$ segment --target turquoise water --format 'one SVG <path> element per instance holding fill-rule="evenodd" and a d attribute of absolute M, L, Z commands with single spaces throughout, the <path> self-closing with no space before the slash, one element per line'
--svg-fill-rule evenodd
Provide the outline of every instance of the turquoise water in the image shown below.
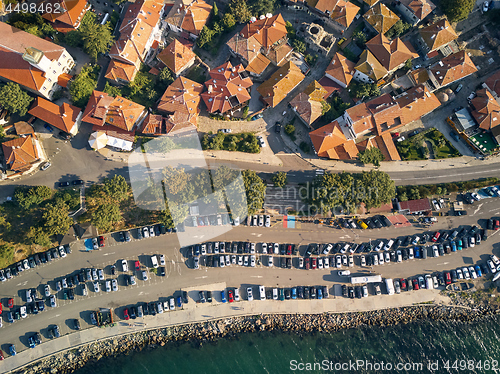
<path fill-rule="evenodd" d="M 296 334 L 266 332 L 242 334 L 235 340 L 221 340 L 216 343 L 208 343 L 199 348 L 191 344 L 169 345 L 155 349 L 132 353 L 115 358 L 106 359 L 77 371 L 76 374 L 90 374 L 197 373 L 222 374 L 231 373 L 248 374 L 305 372 L 312 373 L 328 372 L 343 373 L 491 373 L 500 372 L 500 318 L 493 318 L 482 322 L 470 324 L 426 322 L 387 327 L 366 327 L 329 334 L 322 333 L 300 336 Z M 328 359 L 331 370 L 299 370 L 299 363 L 321 363 Z M 349 360 L 358 366 L 349 366 Z M 407 366 L 400 366 L 396 371 L 396 364 Z M 291 364 L 291 359 L 297 362 Z"/>

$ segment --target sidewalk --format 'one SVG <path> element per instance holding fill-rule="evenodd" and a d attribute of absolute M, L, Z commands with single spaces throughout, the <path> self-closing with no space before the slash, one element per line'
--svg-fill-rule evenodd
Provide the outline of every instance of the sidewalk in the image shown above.
<path fill-rule="evenodd" d="M 15 356 L 6 358 L 2 364 L 3 372 L 8 372 L 19 369 L 51 355 L 97 341 L 106 340 L 118 336 L 177 325 L 188 324 L 241 316 L 264 314 L 310 314 L 355 312 L 402 307 L 432 301 L 437 304 L 447 304 L 449 299 L 439 294 L 440 290 L 421 290 L 417 292 L 409 292 L 393 295 L 370 296 L 362 299 L 347 299 L 343 297 L 320 300 L 298 300 L 276 301 L 272 300 L 229 303 L 221 303 L 216 299 L 221 296 L 214 292 L 215 298 L 214 302 L 201 304 L 192 300 L 182 309 L 128 321 L 118 320 L 115 326 L 103 328 L 91 328 L 72 333 L 53 340 L 46 340 L 40 345 L 33 349 L 25 349 Z M 222 282 L 204 288 L 221 290 L 226 288 L 226 284 Z"/>

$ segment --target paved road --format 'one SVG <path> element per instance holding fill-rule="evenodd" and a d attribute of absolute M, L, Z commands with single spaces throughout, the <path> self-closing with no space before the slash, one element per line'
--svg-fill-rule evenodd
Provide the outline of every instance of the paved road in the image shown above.
<path fill-rule="evenodd" d="M 6 298 L 14 296 L 16 306 L 24 304 L 24 289 L 40 287 L 48 282 L 54 292 L 54 279 L 71 274 L 79 269 L 92 267 L 105 269 L 106 278 L 110 278 L 109 265 L 117 264 L 120 291 L 109 294 L 92 292 L 92 285 L 88 281 L 89 297 L 82 297 L 78 291 L 75 301 L 58 299 L 58 307 L 10 324 L 5 322 L 0 339 L 0 348 L 6 349 L 6 343 L 15 343 L 19 351 L 25 349 L 28 334 L 41 330 L 45 336 L 47 326 L 56 323 L 60 325 L 63 334 L 71 333 L 72 325 L 69 319 L 77 317 L 83 319 L 82 328 L 88 327 L 89 311 L 101 307 L 114 307 L 119 318 L 123 318 L 123 307 L 141 301 L 165 300 L 179 290 L 191 287 L 190 297 L 197 299 L 195 290 L 204 289 L 215 283 L 224 283 L 228 286 L 239 286 L 246 287 L 250 285 L 281 286 L 309 285 L 342 283 L 347 280 L 338 276 L 335 270 L 309 270 L 269 268 L 259 264 L 254 268 L 233 266 L 222 268 L 207 268 L 202 266 L 200 270 L 194 270 L 187 267 L 187 260 L 181 253 L 175 234 L 168 234 L 160 237 L 137 240 L 134 233 L 131 243 L 118 243 L 111 237 L 107 236 L 107 246 L 100 251 L 83 252 L 83 242 L 73 244 L 73 253 L 64 259 L 60 259 L 25 272 L 14 279 L 3 283 L 0 294 L 5 311 Z M 284 229 L 279 221 L 270 228 L 248 227 L 241 226 L 234 228 L 219 236 L 217 240 L 228 241 L 285 242 L 301 245 L 300 254 L 305 249 L 304 245 L 310 242 L 327 242 L 350 241 L 359 243 L 380 238 L 388 238 L 424 232 L 424 228 L 417 226 L 398 229 L 393 227 L 373 230 L 342 230 L 305 223 L 298 223 L 296 229 Z M 373 268 L 373 272 L 379 272 L 385 277 L 408 277 L 418 274 L 449 269 L 485 260 L 492 250 L 497 254 L 500 249 L 494 234 L 488 241 L 476 247 L 442 257 L 423 260 L 412 260 L 397 264 L 392 263 Z M 153 254 L 164 254 L 166 258 L 167 277 L 162 277 L 151 274 L 146 282 L 138 275 L 137 286 L 124 286 L 124 276 L 118 261 L 126 258 L 129 268 L 133 268 L 133 261 L 139 258 L 143 270 L 151 266 L 149 257 Z M 432 230 L 445 229 L 475 223 L 484 218 L 500 214 L 500 198 L 480 201 L 465 217 L 442 217 Z M 206 241 L 207 234 L 191 228 L 187 233 L 196 241 Z M 351 269 L 354 274 L 367 274 L 371 269 L 356 267 Z"/>

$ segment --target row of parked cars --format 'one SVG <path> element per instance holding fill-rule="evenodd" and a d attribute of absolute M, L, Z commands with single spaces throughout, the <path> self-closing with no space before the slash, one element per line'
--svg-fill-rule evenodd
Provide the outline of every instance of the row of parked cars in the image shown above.
<path fill-rule="evenodd" d="M 141 318 L 145 315 L 153 315 L 160 314 L 167 311 L 174 311 L 176 308 L 181 309 L 183 306 L 183 304 L 188 304 L 189 301 L 187 292 L 182 290 L 177 297 L 173 296 L 164 301 L 156 301 L 147 303 L 143 302 L 133 306 L 127 307 L 123 310 L 123 317 L 125 320 L 134 319 L 138 317 Z"/>
<path fill-rule="evenodd" d="M 385 216 L 381 215 L 360 219 L 352 218 L 339 218 L 330 223 L 336 225 L 340 228 L 361 229 L 379 229 L 384 227 L 388 227 L 393 226 L 389 219 Z"/>
<path fill-rule="evenodd" d="M 65 245 L 66 246 L 61 246 L 48 250 L 45 252 L 37 253 L 23 260 L 4 269 L 0 269 L 0 281 L 5 281 L 11 279 L 16 276 L 23 271 L 35 268 L 40 265 L 49 262 L 53 261 L 54 259 L 63 258 L 70 254 L 71 250 L 69 246 Z"/>

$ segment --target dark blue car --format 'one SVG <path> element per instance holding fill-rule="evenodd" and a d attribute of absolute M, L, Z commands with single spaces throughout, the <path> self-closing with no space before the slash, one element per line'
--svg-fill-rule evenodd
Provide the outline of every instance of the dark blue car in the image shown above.
<path fill-rule="evenodd" d="M 221 291 L 221 298 L 223 303 L 227 303 L 227 300 L 225 296 L 225 291 Z"/>
<path fill-rule="evenodd" d="M 178 308 L 182 308 L 182 300 L 181 296 L 179 296 L 176 298 L 177 306 Z"/>
<path fill-rule="evenodd" d="M 476 272 L 478 277 L 482 277 L 482 273 L 481 269 L 479 265 L 475 265 L 474 268 Z"/>

